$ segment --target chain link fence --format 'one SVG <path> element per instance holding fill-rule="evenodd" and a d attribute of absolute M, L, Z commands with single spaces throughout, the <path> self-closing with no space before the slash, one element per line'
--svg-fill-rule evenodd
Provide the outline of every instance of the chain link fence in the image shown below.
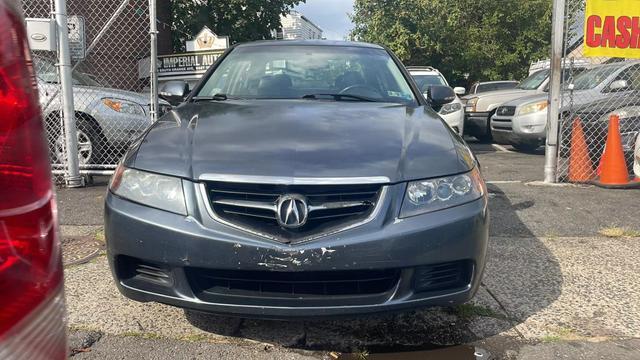
<path fill-rule="evenodd" d="M 80 171 L 84 175 L 106 175 L 110 174 L 133 141 L 152 123 L 149 72 L 150 41 L 149 34 L 149 0 L 120 0 L 99 2 L 91 0 L 67 0 L 67 8 L 70 46 L 72 58 L 73 93 L 78 145 L 77 153 Z M 34 52 L 34 61 L 49 145 L 52 168 L 57 181 L 63 179 L 67 169 L 64 128 L 63 124 L 60 77 L 56 53 L 48 52 Z M 24 0 L 22 4 L 26 18 L 50 18 L 54 12 L 52 2 L 48 0 Z"/>
<path fill-rule="evenodd" d="M 630 175 L 634 176 L 633 172 L 636 143 L 640 140 L 640 60 L 608 57 L 585 57 L 583 41 L 584 37 L 586 2 L 582 0 L 566 0 L 563 65 L 563 78 L 567 79 L 562 86 L 559 126 L 558 180 L 564 182 L 589 182 L 598 178 L 602 168 L 601 163 L 608 136 L 608 129 L 611 115 L 618 115 L 620 119 L 619 131 L 627 167 Z M 634 175 L 640 177 L 640 169 L 636 169 L 639 173 Z M 630 13 L 636 11 L 629 8 Z"/>

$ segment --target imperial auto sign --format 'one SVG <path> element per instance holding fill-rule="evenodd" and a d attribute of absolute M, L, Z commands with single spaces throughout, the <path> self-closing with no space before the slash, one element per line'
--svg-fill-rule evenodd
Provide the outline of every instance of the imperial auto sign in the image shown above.
<path fill-rule="evenodd" d="M 183 54 L 177 54 L 158 57 L 158 75 L 181 74 L 187 74 L 200 73 L 204 72 L 223 54 L 224 50 L 210 50 L 212 51 L 195 52 Z"/>
<path fill-rule="evenodd" d="M 607 57 L 640 58 L 640 0 L 587 0 L 585 14 L 586 18 L 584 35 L 584 55 L 592 57 Z"/>

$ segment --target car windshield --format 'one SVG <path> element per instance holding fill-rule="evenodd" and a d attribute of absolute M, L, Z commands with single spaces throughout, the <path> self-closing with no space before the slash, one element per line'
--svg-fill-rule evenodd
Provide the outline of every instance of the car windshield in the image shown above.
<path fill-rule="evenodd" d="M 618 64 L 612 65 L 598 66 L 584 72 L 576 77 L 573 82 L 573 90 L 584 90 L 593 89 L 604 81 L 612 74 L 619 69 L 623 65 Z"/>
<path fill-rule="evenodd" d="M 34 65 L 38 79 L 47 83 L 55 84 L 59 83 L 58 71 L 55 65 L 47 60 L 36 57 L 34 57 Z M 86 74 L 81 73 L 74 70 L 72 73 L 73 85 L 102 87 L 104 86 Z"/>
<path fill-rule="evenodd" d="M 539 88 L 542 83 L 546 80 L 549 74 L 550 70 L 541 70 L 534 73 L 525 79 L 521 81 L 519 85 L 516 88 L 524 90 L 534 90 Z"/>
<path fill-rule="evenodd" d="M 382 49 L 348 46 L 284 45 L 263 45 L 236 48 L 227 56 L 208 79 L 196 96 L 200 98 L 222 95 L 226 98 L 259 99 L 313 99 L 355 101 L 375 101 L 407 104 L 415 103 L 416 99 L 407 81 L 399 68 L 388 53 Z"/>
<path fill-rule="evenodd" d="M 428 86 L 433 85 L 439 85 L 448 86 L 442 76 L 437 75 L 433 75 L 423 74 L 421 75 L 411 74 L 419 89 L 423 92 L 427 90 Z"/>

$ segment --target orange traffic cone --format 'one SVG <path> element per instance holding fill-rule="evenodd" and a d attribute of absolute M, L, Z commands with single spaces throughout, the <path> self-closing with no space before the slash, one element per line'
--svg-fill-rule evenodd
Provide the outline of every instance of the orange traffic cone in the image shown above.
<path fill-rule="evenodd" d="M 623 149 L 619 126 L 619 115 L 611 115 L 609 121 L 608 133 L 605 148 L 600 165 L 601 172 L 599 180 L 592 182 L 598 186 L 608 188 L 625 188 L 640 187 L 640 181 L 636 180 L 630 180 Z"/>
<path fill-rule="evenodd" d="M 589 154 L 581 121 L 579 117 L 574 120 L 572 128 L 569 167 L 569 172 L 568 177 L 570 182 L 577 183 L 585 183 L 593 180 L 596 176 Z"/>

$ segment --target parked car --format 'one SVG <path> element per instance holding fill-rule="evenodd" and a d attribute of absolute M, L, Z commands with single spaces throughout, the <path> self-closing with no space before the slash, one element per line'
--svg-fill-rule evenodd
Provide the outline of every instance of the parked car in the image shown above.
<path fill-rule="evenodd" d="M 424 67 L 406 67 L 421 91 L 426 95 L 430 86 L 434 85 L 449 86 L 449 84 L 443 75 L 437 70 L 437 69 L 428 66 Z M 457 96 L 453 101 L 441 107 L 438 112 L 448 125 L 457 133 L 462 136 L 464 128 L 464 112 L 462 103 Z M 458 95 L 464 95 L 465 89 L 461 87 L 455 87 L 454 92 Z"/>
<path fill-rule="evenodd" d="M 473 136 L 483 141 L 488 141 L 492 139 L 492 135 L 490 125 L 490 120 L 499 106 L 506 102 L 526 96 L 543 93 L 549 81 L 550 69 L 544 69 L 536 72 L 520 82 L 514 89 L 488 92 L 475 95 L 469 95 L 462 98 L 462 100 L 465 104 L 465 133 Z M 567 71 L 563 72 L 565 79 L 572 75 L 576 75 L 582 68 L 576 68 L 571 72 Z"/>
<path fill-rule="evenodd" d="M 496 81 L 478 82 L 472 85 L 467 95 L 473 95 L 481 93 L 486 93 L 486 92 L 503 90 L 514 89 L 519 83 L 518 81 L 514 81 L 508 80 L 510 81 Z"/>
<path fill-rule="evenodd" d="M 109 262 L 118 287 L 125 296 L 138 301 L 155 301 L 196 310 L 248 317 L 292 318 L 358 314 L 462 303 L 470 299 L 478 288 L 485 266 L 488 232 L 487 192 L 475 157 L 463 140 L 451 131 L 431 107 L 450 103 L 456 96 L 448 86 L 431 86 L 426 100 L 398 59 L 388 50 L 374 44 L 326 41 L 269 41 L 235 45 L 213 65 L 182 104 L 160 119 L 128 153 L 112 178 L 105 200 L 105 232 Z M 293 82 L 286 71 L 271 73 L 276 65 L 304 74 L 314 82 Z M 164 89 L 183 92 L 184 84 Z"/>
<path fill-rule="evenodd" d="M 76 71 L 72 71 L 74 104 L 76 113 L 79 163 L 82 165 L 99 164 L 106 160 L 115 163 L 124 153 L 128 147 L 151 123 L 149 114 L 150 104 L 150 95 L 105 87 L 90 76 Z M 65 155 L 64 150 L 64 137 L 62 133 L 62 121 L 59 114 L 61 106 L 60 86 L 57 68 L 52 62 L 41 57 L 35 57 L 34 60 L 41 104 L 47 124 L 47 135 L 53 162 L 61 162 Z M 167 111 L 170 107 L 169 103 L 161 100 L 160 113 Z"/>
<path fill-rule="evenodd" d="M 54 196 L 37 90 L 34 86 L 33 72 L 27 39 L 19 6 L 20 2 L 0 0 L 0 67 L 0 175 L 0 359 L 7 360 L 27 359 L 44 360 L 61 360 L 67 358 L 62 259 L 57 226 Z"/>
<path fill-rule="evenodd" d="M 519 150 L 530 151 L 544 144 L 546 136 L 548 92 L 542 94 L 524 97 L 510 101 L 498 107 L 491 121 L 491 127 L 493 138 L 497 143 L 510 144 Z M 568 110 L 571 102 L 575 107 L 598 100 L 604 100 L 597 103 L 612 102 L 613 97 L 617 98 L 626 94 L 640 89 L 640 61 L 626 61 L 596 66 L 578 75 L 569 86 L 573 88 L 572 93 L 565 91 L 562 111 Z M 623 104 L 616 99 L 616 104 Z"/>
<path fill-rule="evenodd" d="M 637 138 L 640 133 L 640 81 L 640 73 L 636 73 L 635 91 L 624 95 L 617 96 L 614 102 L 612 98 L 604 99 L 578 107 L 575 112 L 575 117 L 580 117 L 586 136 L 586 140 L 592 162 L 597 166 L 600 162 L 605 146 L 610 114 L 617 114 L 620 118 L 620 130 L 623 148 L 628 170 L 634 169 L 634 152 Z M 571 131 L 565 131 L 566 136 L 562 139 L 564 146 L 568 148 L 571 140 Z"/>

